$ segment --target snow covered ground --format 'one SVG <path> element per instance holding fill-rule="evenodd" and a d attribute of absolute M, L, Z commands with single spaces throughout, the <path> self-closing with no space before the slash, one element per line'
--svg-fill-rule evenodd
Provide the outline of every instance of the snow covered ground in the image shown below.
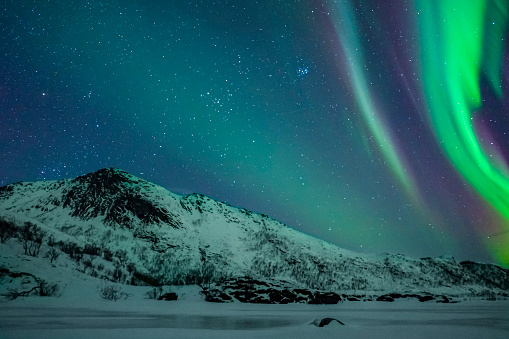
<path fill-rule="evenodd" d="M 39 297 L 35 296 L 0 302 L 0 338 L 208 338 L 365 338 L 509 338 L 509 301 L 464 301 L 454 304 L 420 303 L 416 301 L 397 301 L 393 303 L 377 302 L 346 302 L 335 305 L 309 305 L 305 304 L 267 305 L 234 303 L 220 304 L 203 302 L 196 287 L 171 288 L 180 295 L 178 301 L 157 301 L 146 298 L 147 287 L 123 286 L 123 290 L 131 295 L 127 300 L 109 301 L 100 298 L 97 289 L 101 287 L 93 284 L 90 280 L 76 281 L 57 297 Z M 345 325 L 333 324 L 320 328 L 311 323 L 316 319 L 320 320 L 326 316 L 341 320 Z"/>
<path fill-rule="evenodd" d="M 126 300 L 111 301 L 100 298 L 99 291 L 109 282 L 86 275 L 77 271 L 73 262 L 62 256 L 54 267 L 47 264 L 48 259 L 23 256 L 12 249 L 18 249 L 11 241 L 13 248 L 4 244 L 0 248 L 0 260 L 11 272 L 30 272 L 40 278 L 59 285 L 59 290 L 52 297 L 41 297 L 33 295 L 12 300 L 0 299 L 0 338 L 70 338 L 74 339 L 85 338 L 208 338 L 360 338 L 509 338 L 509 300 L 489 301 L 459 299 L 460 303 L 446 304 L 431 302 L 420 303 L 416 300 L 398 300 L 392 303 L 374 301 L 368 302 L 345 302 L 334 305 L 315 305 L 299 304 L 271 305 L 234 303 L 220 304 L 204 302 L 198 286 L 165 287 L 165 292 L 175 292 L 179 296 L 177 301 L 159 301 L 147 298 L 146 293 L 153 288 L 148 287 L 124 285 L 118 286 L 130 296 Z M 11 287 L 26 290 L 35 283 L 27 277 L 14 278 L 4 275 L 0 284 L 0 294 L 6 294 Z M 333 324 L 320 328 L 311 323 L 327 317 L 336 318 L 346 325 Z"/>

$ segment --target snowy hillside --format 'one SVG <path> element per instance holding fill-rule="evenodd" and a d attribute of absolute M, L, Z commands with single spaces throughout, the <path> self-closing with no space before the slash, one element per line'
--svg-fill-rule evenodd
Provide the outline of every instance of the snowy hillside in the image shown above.
<path fill-rule="evenodd" d="M 198 194 L 179 196 L 161 187 L 117 169 L 103 169 L 74 179 L 10 184 L 0 188 L 0 218 L 20 229 L 26 229 L 41 235 L 41 255 L 52 249 L 54 253 L 73 259 L 73 264 L 82 273 L 122 283 L 139 284 L 206 284 L 234 277 L 248 276 L 260 279 L 284 280 L 297 286 L 350 293 L 426 292 L 460 296 L 464 295 L 479 296 L 507 295 L 509 290 L 509 271 L 494 265 L 469 262 L 458 263 L 453 258 L 419 259 L 389 254 L 374 256 L 363 255 L 345 250 L 292 229 L 269 217 L 233 207 Z M 9 256 L 5 255 L 19 239 L 7 237 L 0 246 L 6 261 Z M 46 260 L 48 265 L 57 265 L 62 259 Z M 4 261 L 0 266 L 9 266 Z"/>

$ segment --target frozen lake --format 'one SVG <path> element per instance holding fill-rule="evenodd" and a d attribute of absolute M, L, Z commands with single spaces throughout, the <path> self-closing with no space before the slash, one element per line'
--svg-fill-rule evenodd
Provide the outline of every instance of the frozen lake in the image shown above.
<path fill-rule="evenodd" d="M 7 338 L 225 338 L 339 338 L 509 338 L 509 301 L 468 301 L 452 304 L 420 303 L 416 301 L 399 301 L 394 303 L 374 302 L 347 302 L 336 305 L 315 305 L 293 304 L 285 305 L 217 304 L 194 300 L 188 300 L 169 302 L 149 300 L 129 300 L 114 302 L 97 299 L 78 301 L 50 298 L 26 300 L 0 303 L 0 338 Z M 321 329 L 311 324 L 313 320 L 332 317 L 344 322 L 344 326 L 334 324 Z"/>

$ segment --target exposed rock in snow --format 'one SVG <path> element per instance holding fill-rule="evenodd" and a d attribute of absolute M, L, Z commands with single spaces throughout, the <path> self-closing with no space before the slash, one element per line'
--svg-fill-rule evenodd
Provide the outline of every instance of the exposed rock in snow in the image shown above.
<path fill-rule="evenodd" d="M 333 318 L 326 317 L 328 318 L 319 319 L 315 319 L 312 323 L 314 325 L 318 327 L 322 327 L 330 325 L 346 325 L 337 319 Z"/>
<path fill-rule="evenodd" d="M 343 299 L 337 293 L 331 292 L 319 291 L 293 287 L 291 283 L 280 281 L 262 281 L 246 277 L 241 278 L 234 278 L 217 285 L 211 289 L 207 289 L 203 292 L 206 296 L 205 300 L 212 302 L 230 302 L 235 300 L 247 303 L 280 304 L 296 303 L 319 304 L 336 304 Z"/>

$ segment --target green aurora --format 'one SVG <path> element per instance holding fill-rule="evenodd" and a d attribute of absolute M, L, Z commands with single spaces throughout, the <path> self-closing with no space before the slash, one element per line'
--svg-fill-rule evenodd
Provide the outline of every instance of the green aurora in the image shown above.
<path fill-rule="evenodd" d="M 505 219 L 498 233 L 497 242 L 486 241 L 498 261 L 509 264 L 509 227 L 507 221 L 509 217 L 509 171 L 504 161 L 492 157 L 479 141 L 474 126 L 475 114 L 482 106 L 480 81 L 482 76 L 486 77 L 492 89 L 499 98 L 503 95 L 501 78 L 502 60 L 509 16 L 509 3 L 503 0 L 491 1 L 478 0 L 470 1 L 434 1 L 418 0 L 417 4 L 422 52 L 422 69 L 425 93 L 429 107 L 430 119 L 438 141 L 455 167 L 461 174 Z"/>

